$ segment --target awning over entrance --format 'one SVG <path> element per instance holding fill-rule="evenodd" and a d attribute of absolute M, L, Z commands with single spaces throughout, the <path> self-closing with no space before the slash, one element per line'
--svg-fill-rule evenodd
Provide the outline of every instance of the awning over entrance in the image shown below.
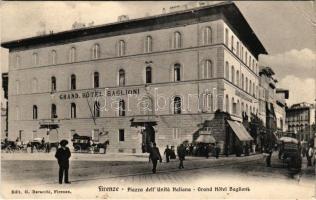
<path fill-rule="evenodd" d="M 200 134 L 197 139 L 196 142 L 205 143 L 216 143 L 216 140 L 213 135 L 207 134 Z"/>
<path fill-rule="evenodd" d="M 229 125 L 235 133 L 237 137 L 238 137 L 240 141 L 248 141 L 253 140 L 253 139 L 245 128 L 242 124 L 235 121 L 228 120 L 226 121 L 230 124 Z"/>

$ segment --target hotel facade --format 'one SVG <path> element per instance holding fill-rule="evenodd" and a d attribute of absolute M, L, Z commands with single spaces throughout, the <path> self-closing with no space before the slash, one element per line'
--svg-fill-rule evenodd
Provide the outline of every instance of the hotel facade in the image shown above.
<path fill-rule="evenodd" d="M 109 140 L 109 152 L 141 152 L 142 134 L 142 127 L 131 126 L 131 121 L 155 121 L 155 140 L 158 146 L 177 145 L 186 140 L 192 142 L 192 134 L 199 129 L 199 124 L 214 118 L 216 111 L 227 112 L 237 122 L 242 122 L 242 112 L 257 114 L 259 107 L 259 77 L 258 54 L 268 54 L 263 46 L 235 4 L 228 2 L 167 13 L 160 15 L 83 28 L 2 43 L 2 47 L 9 49 L 9 94 L 8 137 L 15 140 L 18 136 L 23 142 L 38 137 L 44 137 L 50 141 L 70 139 L 74 133 L 91 136 L 96 140 L 102 141 Z M 46 123 L 57 123 L 59 129 L 49 130 L 39 128 Z M 223 133 L 214 135 L 218 142 L 225 143 L 224 129 Z"/>

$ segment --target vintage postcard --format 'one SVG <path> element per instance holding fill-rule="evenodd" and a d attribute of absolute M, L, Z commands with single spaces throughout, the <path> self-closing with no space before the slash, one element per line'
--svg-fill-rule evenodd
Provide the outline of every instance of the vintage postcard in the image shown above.
<path fill-rule="evenodd" d="M 316 139 L 316 95 L 315 1 L 94 1 L 4 1 L 0 3 L 1 29 L 1 184 L 0 192 L 1 199 L 316 199 L 315 175 Z"/>

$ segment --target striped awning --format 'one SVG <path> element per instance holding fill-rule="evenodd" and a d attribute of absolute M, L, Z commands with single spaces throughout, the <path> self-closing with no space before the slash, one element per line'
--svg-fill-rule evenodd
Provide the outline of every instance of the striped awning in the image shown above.
<path fill-rule="evenodd" d="M 239 139 L 241 141 L 248 141 L 253 140 L 253 139 L 244 126 L 240 123 L 235 121 L 227 120 L 227 121 L 229 125 L 232 129 L 236 135 Z"/>

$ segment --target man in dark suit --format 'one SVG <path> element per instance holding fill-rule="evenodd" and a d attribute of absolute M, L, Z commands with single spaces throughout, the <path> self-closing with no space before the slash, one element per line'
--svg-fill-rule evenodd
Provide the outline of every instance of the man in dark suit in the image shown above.
<path fill-rule="evenodd" d="M 63 177 L 64 175 L 64 183 L 69 184 L 70 184 L 69 180 L 68 179 L 69 161 L 69 159 L 71 156 L 71 154 L 69 148 L 65 146 L 69 143 L 68 142 L 67 140 L 63 140 L 60 142 L 60 146 L 61 146 L 56 152 L 55 157 L 57 158 L 59 166 L 59 184 L 62 184 Z"/>
<path fill-rule="evenodd" d="M 179 164 L 179 169 L 184 168 L 183 164 L 183 160 L 185 160 L 185 156 L 186 150 L 183 144 L 180 144 L 180 145 L 177 150 L 177 152 L 179 159 L 180 163 Z"/>
<path fill-rule="evenodd" d="M 162 162 L 162 158 L 158 147 L 156 147 L 156 143 L 153 143 L 153 147 L 151 148 L 149 158 L 152 162 L 153 163 L 153 167 L 152 172 L 155 173 L 156 173 L 156 169 L 158 160 L 161 162 Z"/>

